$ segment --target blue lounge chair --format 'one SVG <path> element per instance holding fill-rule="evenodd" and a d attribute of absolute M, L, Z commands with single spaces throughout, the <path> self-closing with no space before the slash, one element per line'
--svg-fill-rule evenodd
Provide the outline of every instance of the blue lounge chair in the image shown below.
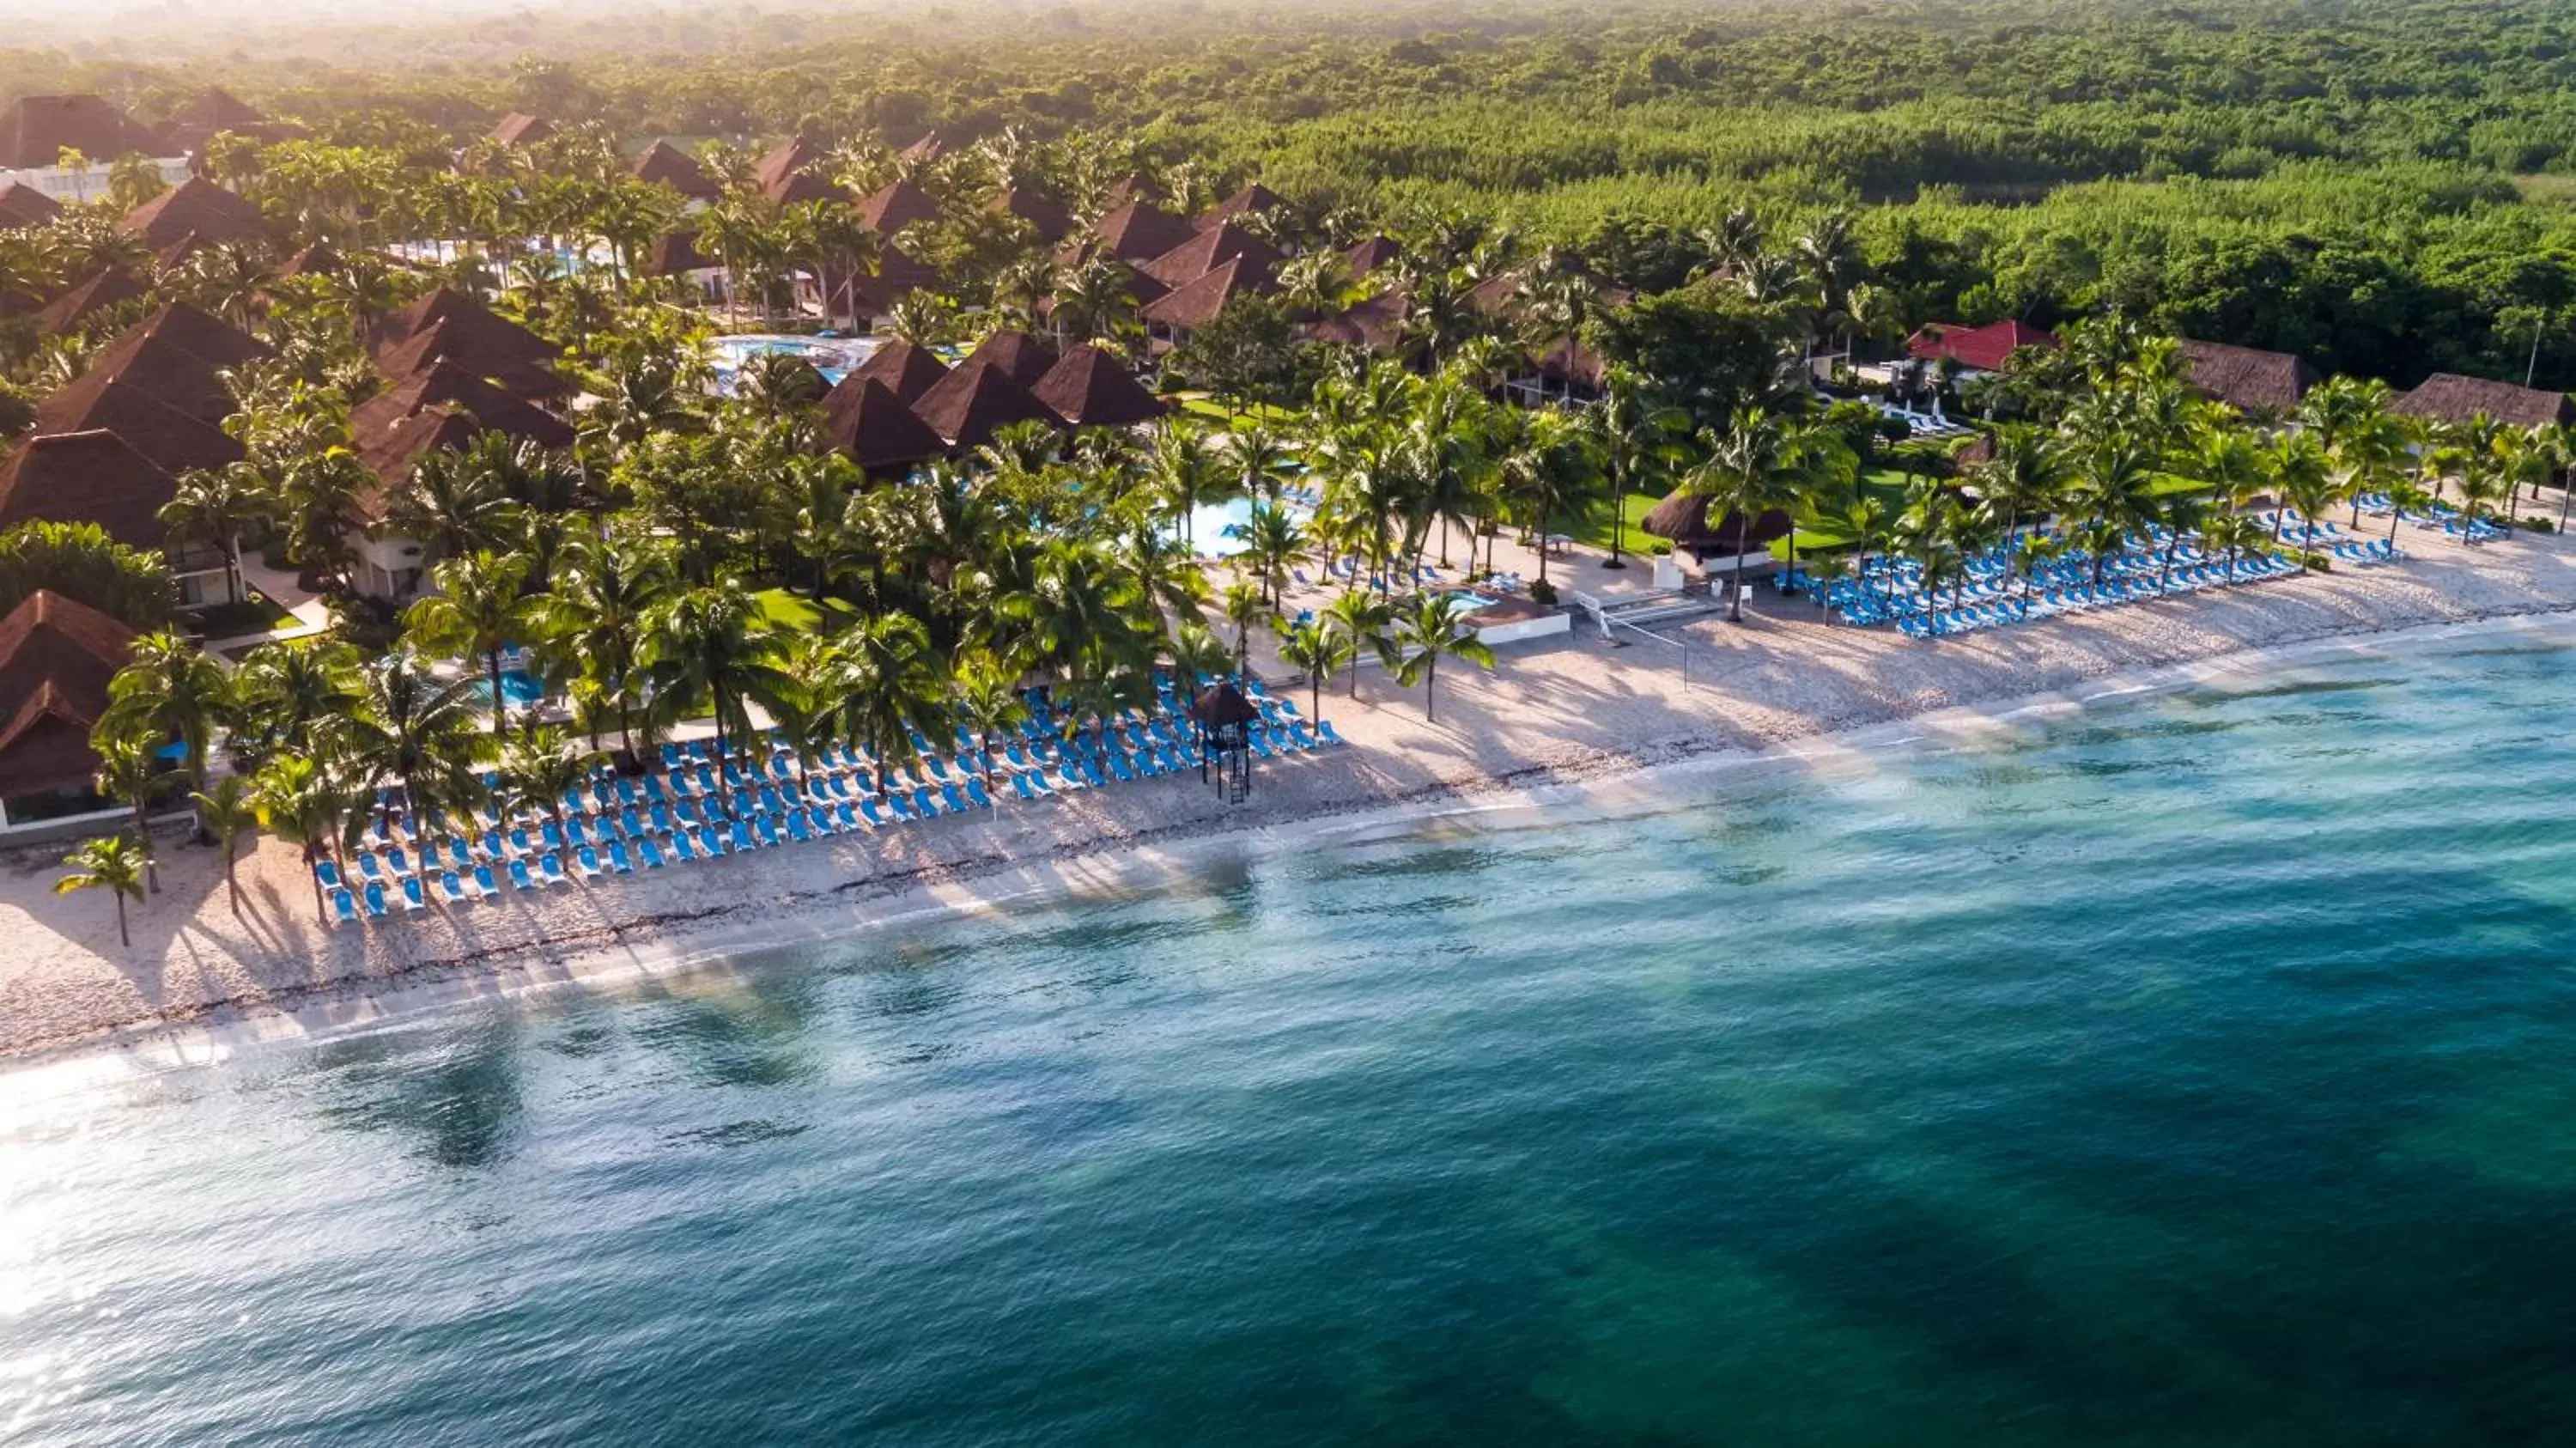
<path fill-rule="evenodd" d="M 355 898 L 346 887 L 334 889 L 330 897 L 335 923 L 344 924 L 356 924 L 359 919 Z"/>
<path fill-rule="evenodd" d="M 918 817 L 904 795 L 890 791 L 884 798 L 884 807 L 899 822 L 907 824 L 916 822 Z"/>
<path fill-rule="evenodd" d="M 637 853 L 646 869 L 659 869 L 665 867 L 669 862 L 654 837 L 648 836 L 637 842 Z"/>
<path fill-rule="evenodd" d="M 594 847 L 586 844 L 579 848 L 575 855 L 575 868 L 584 880 L 595 879 L 606 872 Z"/>
<path fill-rule="evenodd" d="M 402 881 L 401 892 L 402 904 L 407 913 L 416 913 L 426 908 L 427 902 L 420 879 L 415 876 L 408 876 Z"/>
<path fill-rule="evenodd" d="M 389 913 L 381 882 L 371 881 L 366 884 L 362 897 L 369 918 L 381 919 Z"/>
<path fill-rule="evenodd" d="M 812 842 L 813 831 L 807 820 L 805 812 L 801 809 L 790 813 L 786 817 L 786 833 L 791 840 L 802 843 Z"/>
<path fill-rule="evenodd" d="M 975 807 L 990 810 L 994 804 L 981 777 L 967 779 L 965 792 Z"/>
<path fill-rule="evenodd" d="M 571 881 L 558 855 L 549 852 L 537 861 L 538 874 L 548 886 L 568 886 Z"/>
<path fill-rule="evenodd" d="M 1317 722 L 1317 729 L 1324 743 L 1328 745 L 1339 746 L 1345 742 L 1337 733 L 1332 725 L 1328 720 Z"/>
<path fill-rule="evenodd" d="M 482 899 L 489 901 L 499 897 L 501 890 L 490 865 L 485 864 L 476 866 L 472 878 L 475 889 Z"/>
<path fill-rule="evenodd" d="M 314 871 L 317 879 L 326 891 L 345 889 L 344 882 L 337 866 L 333 861 L 326 859 L 315 862 Z"/>
<path fill-rule="evenodd" d="M 452 868 L 470 869 L 475 856 L 462 836 L 451 836 L 447 842 L 448 863 Z"/>
<path fill-rule="evenodd" d="M 607 853 L 607 862 L 614 873 L 623 875 L 633 873 L 635 867 L 623 841 L 610 843 Z"/>
<path fill-rule="evenodd" d="M 1012 787 L 1017 797 L 1024 802 L 1034 802 L 1037 797 L 1031 787 L 1029 774 L 1015 772 L 1010 777 Z"/>
<path fill-rule="evenodd" d="M 867 826 L 873 829 L 882 829 L 886 827 L 886 820 L 881 812 L 878 801 L 872 798 L 863 798 L 857 802 L 857 810 Z"/>
<path fill-rule="evenodd" d="M 940 796 L 947 813 L 963 813 L 970 807 L 963 795 L 955 784 L 942 784 L 940 791 Z"/>
<path fill-rule="evenodd" d="M 840 832 L 847 833 L 863 828 L 861 818 L 851 803 L 843 802 L 836 807 L 836 817 Z"/>
<path fill-rule="evenodd" d="M 1114 754 L 1110 756 L 1111 772 L 1122 782 L 1132 783 L 1136 781 L 1137 776 L 1122 755 Z"/>
<path fill-rule="evenodd" d="M 532 890 L 536 887 L 527 862 L 524 858 L 510 860 L 506 866 L 507 876 L 512 888 L 522 890 Z"/>
<path fill-rule="evenodd" d="M 757 848 L 757 843 L 748 825 L 739 818 L 733 822 L 731 833 L 731 849 L 737 853 L 750 851 Z"/>

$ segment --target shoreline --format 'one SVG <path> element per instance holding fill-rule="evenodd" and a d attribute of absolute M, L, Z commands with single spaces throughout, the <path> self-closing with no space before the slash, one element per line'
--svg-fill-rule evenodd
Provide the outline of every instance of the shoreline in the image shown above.
<path fill-rule="evenodd" d="M 1651 810 L 1655 783 L 1724 770 L 1879 755 L 1935 735 L 2236 676 L 2257 677 L 2300 661 L 2450 634 L 2539 630 L 2576 621 L 2576 579 L 2560 539 L 2513 551 L 2552 569 L 2548 581 L 2418 616 L 2336 615 L 2303 627 L 2273 604 L 2298 592 L 2369 589 L 2369 575 L 2329 575 L 2246 590 L 2244 614 L 2275 626 L 2144 642 L 2163 659 L 2101 647 L 2034 688 L 2008 661 L 1979 656 L 1959 640 L 1913 645 L 1876 630 L 1830 629 L 1824 635 L 1873 657 L 1872 682 L 1902 663 L 1940 676 L 1949 698 L 1890 697 L 1835 716 L 1777 718 L 1763 693 L 1680 690 L 1679 729 L 1612 749 L 1556 736 L 1522 718 L 1524 694 L 1592 715 L 1658 672 L 1587 641 L 1504 659 L 1500 672 L 1443 689 L 1441 725 L 1424 725 L 1413 696 L 1384 697 L 1364 714 L 1330 693 L 1325 709 L 1354 741 L 1344 749 L 1261 767 L 1254 805 L 1244 810 L 1191 808 L 1174 781 L 1072 797 L 1036 815 L 1019 809 L 889 836 L 863 837 L 642 876 L 527 902 L 531 933 L 477 945 L 482 914 L 315 933 L 308 903 L 277 887 L 281 855 L 291 889 L 303 889 L 294 851 L 276 842 L 241 863 L 247 891 L 256 860 L 272 907 L 301 907 L 299 927 L 227 941 L 219 869 L 195 919 L 174 927 L 164 957 L 204 965 L 211 943 L 254 958 L 253 989 L 164 998 L 130 1017 L 71 1031 L 24 1033 L 20 1020 L 0 1021 L 0 1073 L 19 1087 L 49 1074 L 133 1076 L 201 1063 L 264 1044 L 383 1030 L 452 1007 L 704 974 L 732 959 L 880 929 L 1006 913 L 1011 906 L 1169 885 L 1209 860 L 1461 816 L 1549 809 L 1577 799 L 1617 810 L 1626 791 Z M 2032 644 L 2051 627 L 2188 622 L 2195 599 L 2036 625 L 2009 643 Z M 1482 701 L 1490 717 L 1523 726 L 1506 739 L 1464 735 L 1447 721 Z M 1713 650 L 1747 654 L 1744 633 L 1720 622 L 1702 626 Z M 12 953 L 23 924 L 0 910 L 0 954 Z M 1654 692 L 1655 720 L 1672 724 L 1673 689 Z M 1601 702 L 1562 696 L 1582 683 L 1601 687 Z M 207 852 L 186 851 L 167 873 Z"/>

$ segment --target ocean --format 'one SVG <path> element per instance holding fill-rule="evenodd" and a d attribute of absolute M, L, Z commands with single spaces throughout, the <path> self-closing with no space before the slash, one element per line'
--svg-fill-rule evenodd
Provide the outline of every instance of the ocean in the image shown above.
<path fill-rule="evenodd" d="M 2481 1445 L 2564 1441 L 2576 1406 L 2576 650 L 2536 629 L 2410 640 L 1921 739 L 1657 777 L 1651 790 L 1252 845 L 1153 888 L 887 929 L 584 994 L 448 1008 L 374 1033 L 244 1050 L 216 1064 L 103 1083 L 0 1082 L 0 1440 L 16 1445 L 1003 1444 Z"/>

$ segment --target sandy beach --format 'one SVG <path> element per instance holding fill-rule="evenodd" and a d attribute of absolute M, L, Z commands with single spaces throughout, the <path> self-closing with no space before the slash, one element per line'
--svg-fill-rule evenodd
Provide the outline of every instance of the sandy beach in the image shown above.
<path fill-rule="evenodd" d="M 1436 724 L 1424 721 L 1420 690 L 1399 690 L 1379 671 L 1364 672 L 1355 698 L 1331 692 L 1322 707 L 1350 747 L 1259 765 L 1250 802 L 1232 807 L 1194 775 L 1113 787 L 870 835 L 833 839 L 352 928 L 321 924 L 294 848 L 268 839 L 241 858 L 242 914 L 231 911 L 215 852 L 164 838 L 161 892 L 133 911 L 133 948 L 119 947 L 111 903 L 102 895 L 53 896 L 61 846 L 0 854 L 0 1054 L 22 1058 L 166 1044 L 173 1022 L 281 1036 L 357 1025 L 448 1000 L 575 983 L 760 945 L 831 936 L 914 912 L 1129 881 L 1143 871 L 1187 869 L 1192 843 L 1364 811 L 1596 781 L 1660 765 L 1951 710 L 2075 692 L 2087 682 L 2336 637 L 2576 609 L 2576 556 L 2561 539 L 2520 534 L 2470 550 L 2410 528 L 2405 564 L 2211 591 L 1928 643 L 1824 622 L 1811 602 L 1764 594 L 1740 625 L 1714 614 L 1658 631 L 1690 646 L 1687 684 L 1678 648 L 1648 641 L 1606 645 L 1586 623 L 1571 638 L 1502 648 L 1495 671 L 1443 667 Z M 1582 559 L 1560 566 L 1579 588 L 1598 566 Z"/>

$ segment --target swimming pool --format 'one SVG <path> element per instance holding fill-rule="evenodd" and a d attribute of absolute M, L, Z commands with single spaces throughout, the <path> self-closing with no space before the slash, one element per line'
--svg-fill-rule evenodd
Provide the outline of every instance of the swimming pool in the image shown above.
<path fill-rule="evenodd" d="M 736 373 L 754 356 L 770 354 L 799 355 L 814 365 L 827 382 L 835 384 L 869 357 L 882 344 L 874 337 L 828 339 L 778 334 L 743 334 L 715 337 L 710 344 L 720 390 L 730 393 Z"/>
<path fill-rule="evenodd" d="M 1215 559 L 1230 558 L 1246 550 L 1245 537 L 1256 505 L 1250 497 L 1236 497 L 1223 503 L 1203 506 L 1192 511 L 1186 532 L 1176 524 L 1166 524 L 1165 535 L 1190 542 L 1201 557 Z M 1310 511 L 1292 501 L 1282 505 L 1302 527 L 1311 516 Z"/>
<path fill-rule="evenodd" d="M 524 670 L 506 668 L 499 677 L 504 704 L 516 708 L 531 707 L 546 697 L 543 686 Z M 492 686 L 488 676 L 478 673 L 471 683 L 470 694 L 483 707 L 488 708 L 492 698 Z"/>

